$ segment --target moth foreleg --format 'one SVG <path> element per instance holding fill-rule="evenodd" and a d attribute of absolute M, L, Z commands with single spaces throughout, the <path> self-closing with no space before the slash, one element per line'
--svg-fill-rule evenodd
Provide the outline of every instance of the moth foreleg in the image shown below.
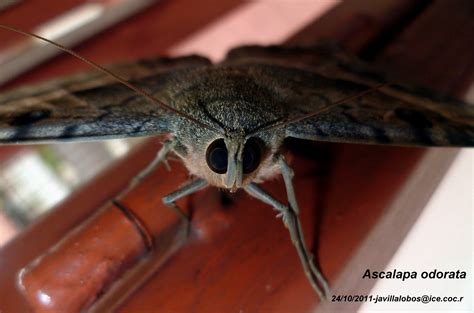
<path fill-rule="evenodd" d="M 179 215 L 180 215 L 187 224 L 189 234 L 189 224 L 190 220 L 188 215 L 186 215 L 182 209 L 176 204 L 176 201 L 182 198 L 200 190 L 204 188 L 208 185 L 207 181 L 203 179 L 196 179 L 179 188 L 179 189 L 163 197 L 162 198 L 163 203 L 175 211 Z"/>
<path fill-rule="evenodd" d="M 168 169 L 169 165 L 165 162 L 168 154 L 173 148 L 177 142 L 174 140 L 166 140 L 163 144 L 162 148 L 158 152 L 152 162 L 148 164 L 146 168 L 145 168 L 136 176 L 132 180 L 130 184 L 130 188 L 135 186 L 139 183 L 149 175 L 163 162 Z"/>
<path fill-rule="evenodd" d="M 287 198 L 290 206 L 295 212 L 298 216 L 300 210 L 296 200 L 296 198 L 292 181 L 294 174 L 293 170 L 291 169 L 287 163 L 282 155 L 278 155 L 277 157 L 283 179 L 284 179 L 285 186 L 287 193 Z"/>
<path fill-rule="evenodd" d="M 125 189 L 124 188 L 116 198 L 115 196 L 114 202 L 120 198 L 136 186 L 154 171 L 162 162 L 166 162 L 167 154 L 172 150 L 176 143 L 176 141 L 172 139 L 173 140 L 166 140 L 163 144 L 162 148 L 158 152 L 153 160 L 138 174 L 134 177 L 132 179 L 128 184 Z M 167 163 L 164 164 L 168 167 Z"/>
<path fill-rule="evenodd" d="M 326 280 L 323 275 L 313 262 L 311 253 L 308 250 L 305 243 L 304 236 L 297 211 L 293 209 L 291 204 L 287 206 L 281 203 L 257 185 L 253 183 L 244 188 L 252 196 L 270 205 L 279 212 L 278 216 L 282 218 L 284 224 L 290 233 L 291 239 L 297 251 L 305 273 L 311 285 L 316 292 L 322 299 L 326 299 L 329 295 L 329 288 Z M 291 192 L 293 189 L 291 182 L 291 174 L 289 181 L 291 186 L 290 192 L 287 187 L 287 193 Z M 295 204 L 297 200 L 294 198 Z"/>

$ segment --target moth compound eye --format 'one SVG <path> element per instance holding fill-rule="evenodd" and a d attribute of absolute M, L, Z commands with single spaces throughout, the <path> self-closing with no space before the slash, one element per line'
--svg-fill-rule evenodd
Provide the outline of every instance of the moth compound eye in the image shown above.
<path fill-rule="evenodd" d="M 248 174 L 256 170 L 259 165 L 261 160 L 262 150 L 262 146 L 258 138 L 250 138 L 245 144 L 243 152 L 243 173 Z"/>
<path fill-rule="evenodd" d="M 211 144 L 208 148 L 206 154 L 206 160 L 207 164 L 212 171 L 219 174 L 223 174 L 227 172 L 228 158 L 228 152 L 225 143 L 223 139 L 218 139 L 211 143 Z"/>

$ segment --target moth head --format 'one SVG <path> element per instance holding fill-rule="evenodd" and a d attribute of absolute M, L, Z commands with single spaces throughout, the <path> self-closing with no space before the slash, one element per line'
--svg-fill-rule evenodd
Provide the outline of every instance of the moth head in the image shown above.
<path fill-rule="evenodd" d="M 228 189 L 233 192 L 249 183 L 257 174 L 259 168 L 267 153 L 264 143 L 259 137 L 251 137 L 247 139 L 240 137 L 229 136 L 222 138 L 214 139 L 207 147 L 205 155 L 206 164 L 209 170 L 208 181 L 210 176 L 213 178 L 210 182 L 220 187 Z"/>

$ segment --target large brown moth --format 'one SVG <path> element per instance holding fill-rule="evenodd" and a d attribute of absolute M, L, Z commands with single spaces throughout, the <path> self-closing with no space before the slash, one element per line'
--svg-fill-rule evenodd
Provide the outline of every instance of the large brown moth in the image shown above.
<path fill-rule="evenodd" d="M 172 152 L 181 158 L 195 179 L 163 199 L 166 204 L 181 212 L 175 201 L 209 185 L 233 191 L 241 188 L 276 209 L 288 229 L 306 274 L 313 288 L 323 299 L 329 295 L 329 288 L 322 274 L 312 261 L 312 257 L 306 246 L 298 215 L 299 211 L 292 183 L 292 172 L 282 153 L 283 142 L 288 138 L 342 142 L 428 146 L 474 146 L 474 110 L 466 104 L 451 98 L 437 96 L 388 81 L 361 61 L 329 43 L 322 43 L 311 47 L 259 46 L 238 47 L 230 51 L 224 61 L 215 65 L 202 56 L 150 59 L 114 66 L 102 71 L 76 75 L 54 82 L 46 82 L 33 88 L 25 87 L 0 95 L 0 143 L 18 143 L 66 140 L 81 140 L 168 134 L 168 138 L 156 158 L 131 184 L 135 184 L 148 174 Z M 281 173 L 286 187 L 288 204 L 281 203 L 258 186 L 261 181 Z"/>

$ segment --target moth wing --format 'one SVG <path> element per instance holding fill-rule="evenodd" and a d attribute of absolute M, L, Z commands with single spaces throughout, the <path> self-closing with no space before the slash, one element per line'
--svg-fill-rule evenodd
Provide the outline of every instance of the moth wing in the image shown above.
<path fill-rule="evenodd" d="M 286 46 L 282 45 L 274 46 L 243 46 L 234 48 L 229 51 L 225 59 L 224 63 L 254 63 L 271 64 L 300 69 L 317 73 L 327 77 L 338 79 L 342 79 L 367 84 L 376 84 L 386 80 L 383 74 L 358 58 L 342 49 L 336 42 L 329 40 L 323 40 L 311 46 Z"/>
<path fill-rule="evenodd" d="M 322 111 L 312 117 L 300 120 L 285 126 L 287 136 L 309 140 L 427 146 L 474 146 L 474 106 L 447 96 L 437 95 L 424 89 L 402 86 L 398 84 L 390 84 L 338 105 L 331 105 L 343 99 L 353 97 L 387 82 L 384 76 L 362 61 L 331 44 L 324 43 L 311 47 L 296 47 L 274 46 L 267 47 L 253 46 L 242 47 L 231 50 L 222 64 L 254 68 L 255 76 L 282 96 L 290 120 L 314 112 Z"/>
<path fill-rule="evenodd" d="M 0 95 L 0 143 L 22 143 L 39 141 L 76 140 L 86 140 L 153 135 L 169 132 L 171 119 L 175 116 L 158 105 L 145 98 L 101 72 L 91 71 L 53 80 L 34 86 L 23 87 Z M 211 64 L 208 59 L 198 56 L 189 56 L 177 58 L 157 58 L 110 66 L 112 72 L 140 87 L 158 98 L 165 97 L 166 89 L 170 87 L 173 75 L 176 71 Z"/>

